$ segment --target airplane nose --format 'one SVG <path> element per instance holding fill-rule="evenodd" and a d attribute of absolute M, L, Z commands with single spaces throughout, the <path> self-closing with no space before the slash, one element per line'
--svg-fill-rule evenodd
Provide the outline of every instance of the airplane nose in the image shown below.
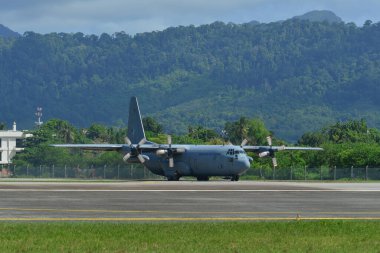
<path fill-rule="evenodd" d="M 242 170 L 246 170 L 250 168 L 250 161 L 248 157 L 245 158 L 240 160 L 239 163 L 239 169 Z"/>
<path fill-rule="evenodd" d="M 247 157 L 247 159 L 245 159 L 244 164 L 245 169 L 249 169 L 250 167 L 250 161 Z"/>

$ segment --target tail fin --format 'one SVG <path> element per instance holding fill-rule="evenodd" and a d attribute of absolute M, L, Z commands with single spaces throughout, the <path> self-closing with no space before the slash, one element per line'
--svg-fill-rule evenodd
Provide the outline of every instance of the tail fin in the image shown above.
<path fill-rule="evenodd" d="M 132 97 L 130 101 L 129 111 L 128 126 L 128 135 L 127 135 L 131 142 L 135 144 L 139 143 L 144 137 L 145 139 L 145 134 L 142 122 L 139 108 L 138 104 L 137 97 Z"/>

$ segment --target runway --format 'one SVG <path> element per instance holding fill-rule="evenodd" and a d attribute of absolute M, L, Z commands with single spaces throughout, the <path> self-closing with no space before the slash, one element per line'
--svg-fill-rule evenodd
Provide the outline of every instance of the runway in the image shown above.
<path fill-rule="evenodd" d="M 215 181 L 205 182 L 189 181 L 169 182 L 165 181 L 113 182 L 106 183 L 88 182 L 18 182 L 0 181 L 0 221 L 113 221 L 118 222 L 129 221 L 234 221 L 287 220 L 351 219 L 363 219 L 380 220 L 380 183 L 317 183 L 295 182 L 266 182 L 244 181 L 235 182 L 223 181 Z"/>

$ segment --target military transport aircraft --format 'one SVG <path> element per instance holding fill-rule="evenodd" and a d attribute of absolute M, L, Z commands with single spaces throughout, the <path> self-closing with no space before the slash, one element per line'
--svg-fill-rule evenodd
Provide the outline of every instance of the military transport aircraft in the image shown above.
<path fill-rule="evenodd" d="M 132 97 L 130 101 L 128 128 L 127 136 L 125 139 L 125 144 L 53 144 L 54 147 L 75 148 L 79 148 L 84 150 L 117 151 L 123 153 L 123 160 L 128 163 L 141 163 L 153 173 L 164 176 L 170 181 L 178 180 L 183 176 L 191 176 L 196 177 L 198 181 L 207 181 L 212 176 L 221 176 L 235 181 L 239 181 L 239 176 L 249 169 L 253 159 L 247 155 L 246 151 L 256 153 L 261 157 L 271 157 L 273 162 L 273 166 L 277 166 L 277 162 L 274 155 L 276 151 L 289 150 L 322 150 L 322 148 L 300 147 L 272 146 L 272 142 L 271 137 L 267 137 L 268 146 L 246 146 L 248 140 L 243 140 L 240 146 L 230 144 L 226 145 L 180 145 L 172 144 L 171 136 L 168 136 L 168 144 L 158 144 L 151 142 L 146 139 L 137 99 L 136 97 Z"/>

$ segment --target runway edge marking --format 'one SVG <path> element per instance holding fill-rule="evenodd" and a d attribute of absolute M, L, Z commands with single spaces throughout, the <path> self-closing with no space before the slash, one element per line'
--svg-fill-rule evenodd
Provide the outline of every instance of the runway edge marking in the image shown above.
<path fill-rule="evenodd" d="M 154 189 L 148 190 L 146 189 L 142 190 L 134 189 L 130 190 L 126 189 L 117 189 L 119 190 L 111 189 L 0 189 L 0 192 L 380 192 L 380 189 L 279 189 L 275 190 L 271 189 L 267 190 L 266 189 L 260 190 L 261 189 L 256 190 L 252 189 L 237 189 L 233 190 L 223 189 L 178 189 L 174 190 L 170 189 Z"/>
<path fill-rule="evenodd" d="M 0 221 L 90 221 L 128 221 L 165 221 L 305 221 L 332 220 L 380 220 L 380 217 L 302 217 L 259 217 L 255 218 L 251 217 L 213 217 L 209 218 L 205 217 L 197 218 L 190 218 L 183 217 L 179 218 L 173 217 L 158 218 L 160 217 L 140 218 L 100 218 L 67 218 L 63 217 L 47 218 L 39 218 L 22 217 L 18 218 L 0 218 Z"/>
<path fill-rule="evenodd" d="M 380 215 L 380 211 L 354 211 L 350 212 L 318 211 L 310 211 L 306 212 L 294 211 L 174 211 L 152 210 L 115 210 L 93 209 L 65 209 L 43 208 L 27 208 L 5 207 L 0 207 L 0 211 L 19 211 L 42 212 L 48 212 L 63 213 L 67 212 L 74 213 L 76 212 L 81 213 L 85 212 L 92 213 L 145 213 L 168 214 L 247 214 L 289 214 L 293 215 L 322 214 L 327 215 L 325 214 L 355 215 L 361 215 L 365 214 L 370 215 Z"/>

